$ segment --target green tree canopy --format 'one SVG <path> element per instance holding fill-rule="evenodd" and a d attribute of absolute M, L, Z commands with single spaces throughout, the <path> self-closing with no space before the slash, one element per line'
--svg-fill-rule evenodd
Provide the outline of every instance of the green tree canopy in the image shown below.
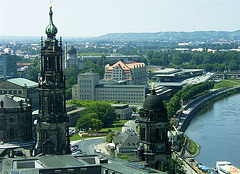
<path fill-rule="evenodd" d="M 91 126 L 91 117 L 88 115 L 84 115 L 86 116 L 82 116 L 80 119 L 79 118 L 77 122 L 76 127 L 78 130 L 83 129 L 88 130 Z"/>
<path fill-rule="evenodd" d="M 102 128 L 103 126 L 103 125 L 102 121 L 98 119 L 98 114 L 94 113 L 89 113 L 85 115 L 80 118 L 77 122 L 76 128 L 79 130 L 81 129 L 85 129 L 88 130 L 90 128 L 94 130 L 98 130 Z"/>
<path fill-rule="evenodd" d="M 105 127 L 111 126 L 113 122 L 117 119 L 117 115 L 115 111 L 115 108 L 111 106 L 112 105 L 106 103 L 100 102 L 96 101 L 98 102 L 95 102 L 84 110 L 81 114 L 81 117 L 85 116 L 90 113 L 95 113 L 97 114 L 96 118 L 100 120 L 101 120 Z"/>
<path fill-rule="evenodd" d="M 113 138 L 115 135 L 112 131 L 110 131 L 107 136 L 106 138 L 106 142 L 109 143 L 111 143 Z"/>
<path fill-rule="evenodd" d="M 177 159 L 171 159 L 171 173 L 184 174 L 186 174 L 186 171 L 183 166 L 184 166 L 183 162 L 181 160 Z"/>

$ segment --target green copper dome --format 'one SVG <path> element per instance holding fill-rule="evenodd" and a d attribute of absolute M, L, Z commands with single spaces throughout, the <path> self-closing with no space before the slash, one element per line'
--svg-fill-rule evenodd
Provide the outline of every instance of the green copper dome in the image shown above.
<path fill-rule="evenodd" d="M 55 25 L 53 24 L 52 15 L 53 14 L 52 11 L 52 6 L 50 6 L 49 18 L 50 18 L 48 26 L 46 28 L 45 33 L 49 36 L 55 36 L 56 35 L 58 30 L 57 29 Z"/>
<path fill-rule="evenodd" d="M 76 55 L 77 53 L 75 48 L 71 45 L 67 52 L 68 54 L 72 55 Z"/>

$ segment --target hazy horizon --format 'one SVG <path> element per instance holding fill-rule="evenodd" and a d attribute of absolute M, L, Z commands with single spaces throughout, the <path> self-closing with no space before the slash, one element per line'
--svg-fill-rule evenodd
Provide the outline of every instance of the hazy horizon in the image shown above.
<path fill-rule="evenodd" d="M 111 33 L 140 33 L 173 32 L 215 31 L 236 31 L 240 29 L 240 24 L 239 20 L 240 12 L 238 8 L 240 5 L 240 0 L 181 0 L 171 0 L 167 1 L 161 0 L 89 0 L 71 0 L 67 1 L 61 0 L 56 1 L 52 0 L 53 12 L 53 21 L 58 30 L 58 36 L 71 37 L 96 37 Z M 49 0 L 24 0 L 24 2 L 17 0 L 0 0 L 0 21 L 2 25 L 0 28 L 0 36 L 44 36 L 46 27 L 49 21 L 49 8 L 50 4 Z"/>
<path fill-rule="evenodd" d="M 115 32 L 111 33 L 108 33 L 97 36 L 80 36 L 82 35 L 78 36 L 77 35 L 73 36 L 62 36 L 58 34 L 57 33 L 57 37 L 64 37 L 71 38 L 75 37 L 82 38 L 91 38 L 103 36 L 109 34 L 122 34 L 135 33 L 139 34 L 150 33 L 168 32 L 187 32 L 185 33 L 190 32 L 188 31 L 160 31 L 156 32 L 131 32 L 113 33 Z M 47 37 L 45 33 L 42 34 L 44 35 L 38 35 L 40 36 L 35 35 L 31 36 L 27 35 L 0 35 L 0 37 L 44 37 L 42 38 Z M 202 31 L 198 30 L 200 31 L 190 31 L 191 32 L 212 32 L 210 31 L 217 32 L 233 32 L 240 31 L 240 30 L 229 31 L 225 31 L 221 30 L 223 31 L 211 30 L 200 30 Z"/>

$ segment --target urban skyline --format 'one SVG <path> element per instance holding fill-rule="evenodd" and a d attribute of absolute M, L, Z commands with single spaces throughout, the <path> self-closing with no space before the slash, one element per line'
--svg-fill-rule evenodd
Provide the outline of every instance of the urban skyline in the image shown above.
<path fill-rule="evenodd" d="M 240 29 L 240 24 L 237 22 L 240 15 L 238 8 L 240 6 L 240 2 L 236 0 L 214 0 L 210 1 L 204 0 L 182 0 L 184 1 L 174 0 L 167 1 L 159 0 L 134 0 L 128 1 L 124 0 L 120 1 L 102 0 L 84 0 L 78 1 L 74 0 L 68 1 L 58 0 L 51 3 L 54 9 L 54 22 L 59 28 L 59 35 L 64 36 L 97 36 L 109 33 L 148 32 L 173 31 L 207 31 L 211 30 L 224 31 L 234 31 Z M 50 5 L 50 0 L 37 0 L 35 1 L 25 0 L 23 4 L 22 1 L 12 0 L 6 1 L 0 0 L 0 21 L 5 26 L 0 28 L 0 36 L 42 36 L 44 29 L 47 24 L 48 14 L 48 8 Z"/>

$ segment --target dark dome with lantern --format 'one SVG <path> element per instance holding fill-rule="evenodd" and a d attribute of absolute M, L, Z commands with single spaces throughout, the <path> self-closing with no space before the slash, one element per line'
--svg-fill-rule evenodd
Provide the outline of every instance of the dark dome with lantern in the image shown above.
<path fill-rule="evenodd" d="M 156 95 L 156 93 L 154 89 L 153 89 L 151 93 L 145 100 L 143 104 L 143 108 L 146 110 L 158 110 L 165 109 L 163 102 L 163 100 L 159 97 L 161 96 Z"/>
<path fill-rule="evenodd" d="M 76 55 L 77 53 L 75 48 L 71 45 L 67 52 L 69 55 Z"/>

